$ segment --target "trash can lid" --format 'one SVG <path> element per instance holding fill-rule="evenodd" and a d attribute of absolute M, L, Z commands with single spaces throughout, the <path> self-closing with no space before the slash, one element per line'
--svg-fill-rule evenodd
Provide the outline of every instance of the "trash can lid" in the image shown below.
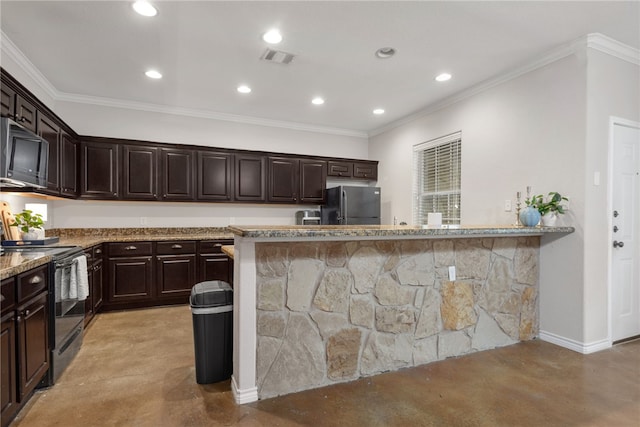
<path fill-rule="evenodd" d="M 207 281 L 205 282 L 200 282 L 193 286 L 190 297 L 190 303 L 191 307 L 196 308 L 212 307 L 228 305 L 233 303 L 233 291 L 229 283 L 222 281 Z"/>

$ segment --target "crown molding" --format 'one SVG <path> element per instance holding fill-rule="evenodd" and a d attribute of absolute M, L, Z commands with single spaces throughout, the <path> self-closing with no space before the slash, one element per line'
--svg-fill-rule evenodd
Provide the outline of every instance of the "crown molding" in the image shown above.
<path fill-rule="evenodd" d="M 273 120 L 247 116 L 216 112 L 207 110 L 172 107 L 163 105 L 130 101 L 124 101 L 119 99 L 63 93 L 59 93 L 57 101 L 101 106 L 134 110 L 174 115 L 178 115 L 196 118 L 202 118 L 268 127 L 280 128 L 292 130 L 344 136 L 362 138 L 367 138 L 368 134 L 365 132 L 355 131 L 346 129 L 325 127 L 292 122 Z"/>
<path fill-rule="evenodd" d="M 582 51 L 586 48 L 591 48 L 640 66 L 640 50 L 631 47 L 599 33 L 591 33 L 558 47 L 526 64 L 519 66 L 504 74 L 487 80 L 451 96 L 424 109 L 369 132 L 367 136 L 372 137 L 409 123 L 419 118 L 433 113 L 513 79 L 559 60 L 575 53 Z"/>
<path fill-rule="evenodd" d="M 1 29 L 0 31 L 0 49 L 2 54 L 7 56 L 12 60 L 42 89 L 55 101 L 59 97 L 60 93 L 38 69 L 10 39 Z"/>
<path fill-rule="evenodd" d="M 5 33 L 0 30 L 0 46 L 1 52 L 11 58 L 26 73 L 56 102 L 69 102 L 134 110 L 209 119 L 292 130 L 360 138 L 369 138 L 366 132 L 298 123 L 216 112 L 207 110 L 171 107 L 162 105 L 121 100 L 103 97 L 90 96 L 61 92 L 54 87 L 38 69 L 10 39 Z"/>
<path fill-rule="evenodd" d="M 640 50 L 634 48 L 602 34 L 598 33 L 591 33 L 586 36 L 586 46 L 593 49 L 607 54 L 614 57 L 636 65 L 640 65 Z"/>

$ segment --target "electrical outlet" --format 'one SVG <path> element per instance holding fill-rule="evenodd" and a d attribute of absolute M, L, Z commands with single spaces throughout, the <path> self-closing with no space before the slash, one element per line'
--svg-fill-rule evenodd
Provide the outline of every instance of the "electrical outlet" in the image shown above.
<path fill-rule="evenodd" d="M 504 208 L 505 212 L 510 212 L 512 211 L 512 207 L 511 200 L 505 200 L 504 204 Z"/>
<path fill-rule="evenodd" d="M 454 266 L 449 266 L 448 268 L 448 272 L 449 280 L 451 281 L 455 281 L 456 279 L 456 267 Z"/>
<path fill-rule="evenodd" d="M 147 217 L 140 217 L 140 225 L 142 226 L 146 226 L 148 224 Z"/>

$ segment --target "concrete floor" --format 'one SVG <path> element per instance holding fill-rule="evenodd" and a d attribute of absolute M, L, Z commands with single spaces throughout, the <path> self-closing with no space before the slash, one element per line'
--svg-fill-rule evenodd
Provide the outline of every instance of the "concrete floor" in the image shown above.
<path fill-rule="evenodd" d="M 609 350 L 585 356 L 541 341 L 534 341 L 350 382 L 238 406 L 233 401 L 229 381 L 211 385 L 197 385 L 195 381 L 191 316 L 188 306 L 99 314 L 89 327 L 81 352 L 53 388 L 38 392 L 17 417 L 11 427 L 50 426 L 270 426 L 569 426 L 640 426 L 640 341 L 623 344 Z"/>

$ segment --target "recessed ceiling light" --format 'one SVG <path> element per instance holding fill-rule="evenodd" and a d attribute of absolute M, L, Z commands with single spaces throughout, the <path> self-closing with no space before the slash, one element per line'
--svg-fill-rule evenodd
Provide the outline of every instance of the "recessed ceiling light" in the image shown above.
<path fill-rule="evenodd" d="M 373 110 L 373 114 L 380 115 L 385 113 L 385 110 L 380 108 Z"/>
<path fill-rule="evenodd" d="M 452 75 L 448 73 L 442 73 L 435 77 L 436 82 L 437 81 L 440 82 L 444 82 L 450 80 L 452 77 Z"/>
<path fill-rule="evenodd" d="M 324 104 L 325 100 L 324 99 L 320 97 L 315 97 L 317 98 L 313 98 L 311 102 L 315 105 L 320 105 Z"/>
<path fill-rule="evenodd" d="M 283 38 L 281 34 L 278 29 L 272 29 L 265 33 L 262 38 L 266 42 L 270 44 L 277 44 L 281 42 Z"/>
<path fill-rule="evenodd" d="M 251 92 L 251 88 L 249 86 L 245 85 L 241 85 L 237 87 L 237 91 L 240 93 L 247 94 Z"/>
<path fill-rule="evenodd" d="M 162 78 L 162 74 L 156 70 L 149 70 L 145 72 L 145 74 L 146 76 L 153 79 L 160 79 Z"/>
<path fill-rule="evenodd" d="M 396 54 L 396 50 L 393 48 L 389 47 L 384 47 L 379 49 L 375 52 L 375 56 L 381 59 L 386 59 L 391 57 Z"/>
<path fill-rule="evenodd" d="M 157 16 L 157 9 L 147 1 L 141 0 L 142 1 L 137 1 L 133 3 L 132 7 L 138 14 L 149 17 Z"/>

